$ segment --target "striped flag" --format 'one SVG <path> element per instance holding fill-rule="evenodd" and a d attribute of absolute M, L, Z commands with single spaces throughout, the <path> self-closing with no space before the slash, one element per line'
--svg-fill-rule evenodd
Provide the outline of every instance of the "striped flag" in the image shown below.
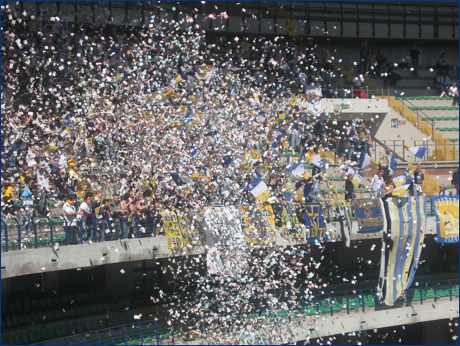
<path fill-rule="evenodd" d="M 401 196 L 406 193 L 410 186 L 410 184 L 404 184 L 402 185 L 397 187 L 393 190 L 392 195 L 392 196 L 397 197 Z"/>
<path fill-rule="evenodd" d="M 352 179 L 352 183 L 356 189 L 357 188 L 360 186 L 361 182 L 364 177 L 362 173 L 361 172 L 357 172 Z"/>
<path fill-rule="evenodd" d="M 377 169 L 378 167 L 378 163 L 367 154 L 368 153 L 361 152 L 359 157 L 358 166 L 361 169 Z"/>
<path fill-rule="evenodd" d="M 393 178 L 392 181 L 396 188 L 397 187 L 403 185 L 406 180 L 406 178 L 405 174 L 403 174 Z"/>
<path fill-rule="evenodd" d="M 291 175 L 296 176 L 301 176 L 303 175 L 305 171 L 302 160 L 299 160 L 295 162 L 286 169 Z"/>
<path fill-rule="evenodd" d="M 398 159 L 397 155 L 391 155 L 390 160 L 389 166 L 390 174 L 394 174 L 393 173 L 397 168 Z"/>
<path fill-rule="evenodd" d="M 260 177 L 256 177 L 247 187 L 246 189 L 257 198 L 264 202 L 268 199 L 270 195 L 270 191 L 265 183 Z"/>
<path fill-rule="evenodd" d="M 379 286 L 385 304 L 389 306 L 394 306 L 395 302 L 403 295 L 405 290 L 411 286 L 416 271 L 418 266 L 418 261 L 423 247 L 424 235 L 426 228 L 427 200 L 424 196 L 406 198 L 402 197 L 394 198 L 388 198 L 384 206 L 390 222 L 389 229 L 391 229 L 391 243 L 386 240 L 383 243 L 385 251 L 382 251 L 380 279 Z"/>
<path fill-rule="evenodd" d="M 427 150 L 427 148 L 421 147 L 409 147 L 408 145 L 404 145 L 404 148 L 407 150 L 416 157 L 422 160 Z"/>

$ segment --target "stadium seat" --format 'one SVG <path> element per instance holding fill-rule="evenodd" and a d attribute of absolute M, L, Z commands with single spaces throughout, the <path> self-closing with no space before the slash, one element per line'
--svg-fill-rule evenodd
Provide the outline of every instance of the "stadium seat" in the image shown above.
<path fill-rule="evenodd" d="M 11 319 L 13 326 L 14 327 L 18 327 L 20 326 L 18 317 L 17 315 L 13 315 Z"/>
<path fill-rule="evenodd" d="M 55 326 L 55 331 L 57 338 L 62 338 L 63 336 L 62 329 L 60 325 L 56 325 L 58 326 Z"/>
<path fill-rule="evenodd" d="M 62 325 L 61 327 L 61 331 L 64 337 L 65 336 L 69 336 L 71 333 L 70 329 L 68 325 Z"/>
<path fill-rule="evenodd" d="M 36 339 L 38 343 L 39 342 L 45 339 L 44 334 L 43 336 L 43 331 L 41 330 L 36 330 L 33 332 L 35 339 L 35 341 Z"/>
<path fill-rule="evenodd" d="M 29 334 L 26 332 L 21 332 L 21 338 L 22 344 L 28 344 L 30 343 Z"/>
<path fill-rule="evenodd" d="M 91 320 L 88 319 L 84 321 L 84 325 L 85 331 L 90 332 L 88 331 L 92 331 L 92 325 Z"/>
<path fill-rule="evenodd" d="M 62 309 L 57 309 L 54 311 L 56 320 L 59 321 L 63 319 L 63 317 L 64 313 L 63 313 Z"/>
<path fill-rule="evenodd" d="M 33 323 L 33 317 L 32 313 L 29 313 L 25 315 L 25 324 L 28 325 L 32 325 Z"/>

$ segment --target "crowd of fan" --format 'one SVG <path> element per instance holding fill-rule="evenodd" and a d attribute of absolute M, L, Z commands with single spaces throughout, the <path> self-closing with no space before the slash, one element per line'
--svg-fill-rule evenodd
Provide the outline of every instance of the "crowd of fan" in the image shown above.
<path fill-rule="evenodd" d="M 240 199 L 251 199 L 250 194 L 240 193 L 252 178 L 251 172 L 240 170 L 238 162 L 245 150 L 253 149 L 263 153 L 261 160 L 265 164 L 272 164 L 274 195 L 282 179 L 277 164 L 279 148 L 272 148 L 268 140 L 276 134 L 270 123 L 279 110 L 289 111 L 299 127 L 292 129 L 292 149 L 297 150 L 312 138 L 315 118 L 286 101 L 292 92 L 332 82 L 335 75 L 330 69 L 330 54 L 309 42 L 304 54 L 298 54 L 300 48 L 287 41 L 277 43 L 261 39 L 250 42 L 247 37 L 240 42 L 223 37 L 215 44 L 207 44 L 202 30 L 198 28 L 182 31 L 154 25 L 147 30 L 126 32 L 59 22 L 40 26 L 41 21 L 30 14 L 8 7 L 4 19 L 3 69 L 2 126 L 2 211 L 5 218 L 16 213 L 14 202 L 21 201 L 21 213 L 30 215 L 33 203 L 38 204 L 38 215 L 48 215 L 49 200 L 66 201 L 86 184 L 88 170 L 102 169 L 98 186 L 116 185 L 123 201 L 128 201 L 131 209 L 137 204 L 140 195 L 155 196 L 156 207 L 238 203 Z M 170 172 L 199 177 L 187 188 L 177 188 L 169 177 Z M 232 156 L 233 165 L 222 165 L 222 157 L 228 153 Z M 218 70 L 212 78 L 207 77 L 207 63 Z M 112 191 L 105 193 L 103 199 L 114 198 Z M 289 127 L 287 121 L 278 130 Z M 233 86 L 237 92 L 231 96 Z"/>
<path fill-rule="evenodd" d="M 272 195 L 281 200 L 285 199 L 284 189 L 287 182 L 284 162 L 279 154 L 289 151 L 304 155 L 310 150 L 317 154 L 331 149 L 339 142 L 345 145 L 344 158 L 354 162 L 361 151 L 370 154 L 372 138 L 365 124 L 356 119 L 346 129 L 332 133 L 328 129 L 329 123 L 291 101 L 293 95 L 304 95 L 309 89 L 322 88 L 322 97 L 337 97 L 339 90 L 330 52 L 310 39 L 304 44 L 290 38 L 278 39 L 222 36 L 209 43 L 201 27 L 194 26 L 184 32 L 171 24 L 151 25 L 140 30 L 100 27 L 55 21 L 45 25 L 31 14 L 7 6 L 3 18 L 4 38 L 2 50 L 3 85 L 2 106 L 2 217 L 7 218 L 21 211 L 24 229 L 29 230 L 35 204 L 37 216 L 49 216 L 49 202 L 56 202 L 83 220 L 98 207 L 100 213 L 115 213 L 127 218 L 134 213 L 149 215 L 162 208 L 198 208 L 206 205 L 255 204 L 257 199 L 244 189 L 258 174 L 266 180 Z M 99 191 L 96 204 L 86 201 L 75 209 L 77 194 L 83 199 L 88 190 Z M 325 170 L 315 168 L 311 177 L 320 181 Z M 170 172 L 182 177 L 180 183 L 172 178 Z M 120 209 L 108 207 L 120 199 Z M 313 195 L 319 198 L 318 183 Z M 319 102 L 318 96 L 307 102 Z M 69 214 L 68 223 L 75 221 Z"/>

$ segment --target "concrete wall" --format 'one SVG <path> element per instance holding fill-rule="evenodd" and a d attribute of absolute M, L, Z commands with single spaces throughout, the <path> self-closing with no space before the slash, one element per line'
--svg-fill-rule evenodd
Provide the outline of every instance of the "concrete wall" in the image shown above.
<path fill-rule="evenodd" d="M 38 273 L 44 273 L 65 270 L 78 270 L 110 264 L 117 264 L 117 268 L 107 273 L 109 281 L 113 280 L 124 266 L 131 268 L 130 262 L 135 261 L 159 259 L 167 259 L 171 257 L 200 254 L 205 254 L 205 249 L 201 246 L 174 252 L 167 248 L 167 236 L 158 236 L 153 238 L 128 239 L 98 243 L 64 246 L 60 246 L 58 250 L 51 248 L 28 249 L 8 252 L 1 255 L 2 265 L 2 278 L 7 278 Z M 359 225 L 354 221 L 354 231 L 351 235 L 351 240 L 381 239 L 383 232 L 369 233 L 358 233 Z M 327 226 L 329 241 L 342 241 L 341 225 L 337 222 L 329 222 Z M 301 244 L 296 240 L 286 240 L 277 233 L 277 242 L 278 246 Z M 427 230 L 435 230 L 435 217 L 428 217 L 427 222 Z"/>

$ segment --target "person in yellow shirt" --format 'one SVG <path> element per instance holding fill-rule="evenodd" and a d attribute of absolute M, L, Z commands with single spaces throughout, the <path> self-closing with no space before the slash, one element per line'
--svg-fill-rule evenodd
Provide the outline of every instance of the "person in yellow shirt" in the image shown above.
<path fill-rule="evenodd" d="M 14 208 L 14 204 L 13 197 L 14 191 L 12 183 L 10 180 L 5 180 L 2 189 L 2 213 L 4 218 L 9 218 L 13 216 Z"/>

